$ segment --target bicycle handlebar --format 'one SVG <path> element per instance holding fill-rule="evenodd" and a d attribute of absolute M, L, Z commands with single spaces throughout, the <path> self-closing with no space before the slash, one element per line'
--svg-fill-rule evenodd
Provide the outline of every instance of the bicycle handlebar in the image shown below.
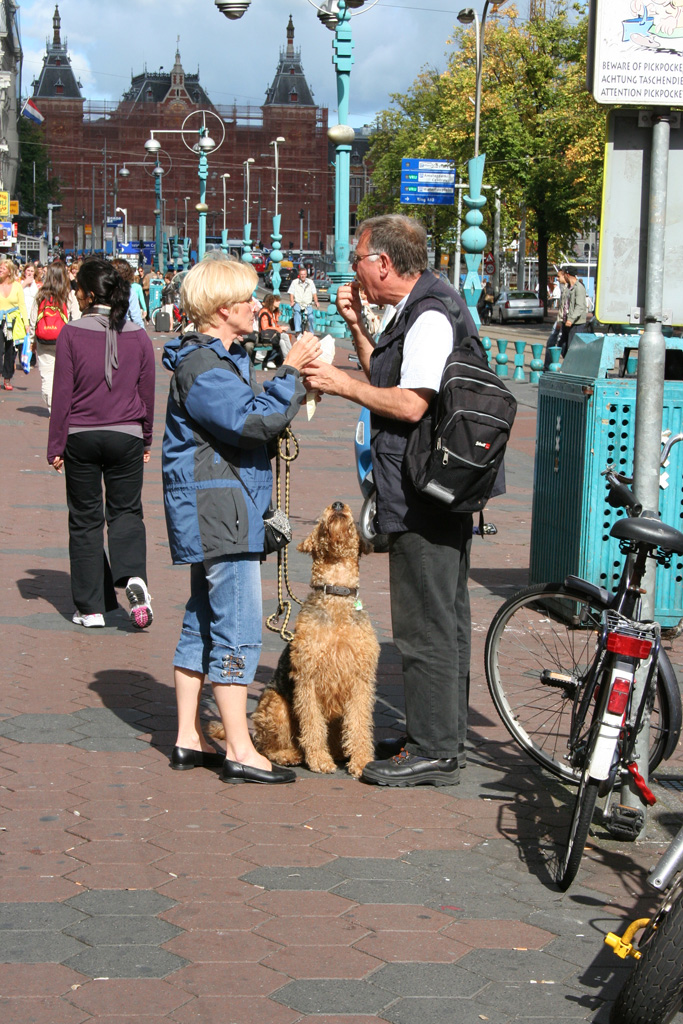
<path fill-rule="evenodd" d="M 629 515 L 637 517 L 641 515 L 643 508 L 642 504 L 638 502 L 635 496 L 626 483 L 626 478 L 622 475 L 611 469 L 607 469 L 604 474 L 607 478 L 607 483 L 609 490 L 608 503 L 611 507 L 618 508 L 626 508 Z"/>

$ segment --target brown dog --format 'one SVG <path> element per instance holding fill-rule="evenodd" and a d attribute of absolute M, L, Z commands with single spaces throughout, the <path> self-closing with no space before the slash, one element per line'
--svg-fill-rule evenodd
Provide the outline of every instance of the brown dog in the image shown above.
<path fill-rule="evenodd" d="M 297 616 L 293 638 L 280 657 L 273 679 L 265 688 L 253 717 L 255 745 L 268 759 L 280 765 L 300 764 L 304 759 L 312 772 L 334 773 L 336 760 L 348 759 L 348 772 L 358 778 L 367 762 L 374 758 L 372 718 L 379 647 L 370 619 L 358 602 L 359 556 L 369 550 L 358 534 L 350 508 L 338 500 L 324 510 L 317 525 L 297 549 L 312 554 L 311 592 Z"/>

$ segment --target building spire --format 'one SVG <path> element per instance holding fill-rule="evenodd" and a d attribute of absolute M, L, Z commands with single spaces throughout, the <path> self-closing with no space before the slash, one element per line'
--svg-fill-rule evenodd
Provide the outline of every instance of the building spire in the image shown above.
<path fill-rule="evenodd" d="M 60 36 L 61 20 L 58 5 L 56 5 L 53 20 L 53 48 L 61 48 L 61 40 Z"/>
<path fill-rule="evenodd" d="M 286 57 L 291 60 L 294 56 L 294 27 L 291 13 L 290 12 L 289 21 L 287 27 L 287 52 Z"/>

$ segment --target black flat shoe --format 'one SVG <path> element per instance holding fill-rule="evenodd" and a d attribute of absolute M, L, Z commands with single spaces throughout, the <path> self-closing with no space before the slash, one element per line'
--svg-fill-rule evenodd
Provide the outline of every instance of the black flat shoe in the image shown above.
<path fill-rule="evenodd" d="M 225 762 L 225 755 L 219 752 L 205 752 L 201 750 L 182 748 L 176 746 L 173 750 L 170 762 L 170 767 L 174 770 L 189 770 L 196 767 L 215 768 L 222 767 Z"/>
<path fill-rule="evenodd" d="M 222 782 L 235 784 L 247 782 L 265 784 L 282 784 L 295 782 L 296 774 L 293 770 L 273 764 L 271 772 L 225 759 L 220 778 Z"/>
<path fill-rule="evenodd" d="M 459 781 L 458 758 L 431 759 L 412 754 L 404 750 L 397 755 L 387 760 L 371 762 L 365 766 L 361 776 L 363 781 L 379 785 L 399 787 L 410 787 L 425 784 L 438 786 L 457 785 Z"/>

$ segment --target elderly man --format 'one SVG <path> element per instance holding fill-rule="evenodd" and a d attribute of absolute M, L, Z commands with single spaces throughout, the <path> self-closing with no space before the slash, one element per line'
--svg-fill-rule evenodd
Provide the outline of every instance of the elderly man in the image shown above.
<path fill-rule="evenodd" d="M 371 411 L 373 472 L 377 488 L 377 524 L 380 532 L 389 534 L 391 614 L 394 638 L 402 657 L 406 710 L 407 737 L 395 755 L 369 763 L 362 774 L 366 782 L 392 786 L 453 785 L 459 781 L 459 767 L 464 765 L 470 652 L 470 612 L 467 585 L 472 528 L 472 515 L 451 513 L 421 498 L 408 481 L 403 464 L 408 436 L 429 410 L 454 342 L 476 334 L 475 325 L 461 297 L 427 270 L 427 238 L 420 223 L 401 215 L 385 215 L 362 222 L 357 231 L 356 249 L 352 262 L 358 279 L 338 290 L 336 304 L 350 331 L 366 380 L 361 380 L 335 367 L 316 363 L 304 370 L 308 386 L 352 400 Z M 375 345 L 363 325 L 360 289 L 371 303 L 394 306 L 394 312 Z M 442 301 L 444 295 L 456 302 L 458 309 L 451 323 Z"/>
<path fill-rule="evenodd" d="M 314 304 L 317 310 L 319 305 L 316 286 L 312 279 L 308 278 L 306 269 L 301 267 L 296 278 L 290 283 L 289 296 L 292 307 L 295 333 L 299 334 L 302 329 L 302 312 L 305 311 L 308 323 L 306 328 L 312 331 L 312 309 Z"/>

